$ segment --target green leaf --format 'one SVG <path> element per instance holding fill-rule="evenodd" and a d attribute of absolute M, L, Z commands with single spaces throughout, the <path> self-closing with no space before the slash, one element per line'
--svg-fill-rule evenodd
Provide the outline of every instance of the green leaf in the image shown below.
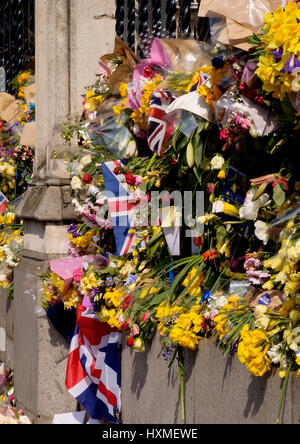
<path fill-rule="evenodd" d="M 219 226 L 216 232 L 217 243 L 224 243 L 225 240 L 227 236 L 227 232 L 224 226 Z"/>
<path fill-rule="evenodd" d="M 285 201 L 285 197 L 286 199 L 285 193 L 281 187 L 279 183 L 275 185 L 273 193 L 273 199 L 277 206 L 280 207 Z"/>
<path fill-rule="evenodd" d="M 195 147 L 194 153 L 195 163 L 198 168 L 201 165 L 203 157 L 203 151 L 204 145 L 202 140 L 200 140 L 198 144 Z"/>

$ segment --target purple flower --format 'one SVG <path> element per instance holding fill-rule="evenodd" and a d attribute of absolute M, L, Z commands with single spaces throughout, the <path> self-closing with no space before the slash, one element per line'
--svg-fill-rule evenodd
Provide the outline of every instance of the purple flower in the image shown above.
<path fill-rule="evenodd" d="M 93 287 L 90 294 L 91 298 L 94 299 L 97 295 L 103 296 L 103 294 L 101 295 L 101 291 L 102 291 L 101 287 Z"/>
<path fill-rule="evenodd" d="M 281 60 L 282 56 L 283 56 L 283 52 L 282 48 L 278 48 L 278 49 L 273 51 L 273 53 L 274 57 L 278 60 L 277 61 Z"/>
<path fill-rule="evenodd" d="M 246 270 L 251 269 L 257 269 L 261 268 L 262 263 L 261 262 L 259 259 L 251 258 L 250 258 L 246 260 L 244 264 L 244 267 Z"/>
<path fill-rule="evenodd" d="M 75 224 L 71 224 L 68 229 L 68 233 L 72 233 L 77 227 L 77 225 Z"/>
<path fill-rule="evenodd" d="M 293 70 L 296 68 L 300 67 L 300 62 L 297 56 L 293 54 L 292 54 L 284 65 L 282 71 L 281 69 L 281 73 L 285 73 L 292 74 Z"/>

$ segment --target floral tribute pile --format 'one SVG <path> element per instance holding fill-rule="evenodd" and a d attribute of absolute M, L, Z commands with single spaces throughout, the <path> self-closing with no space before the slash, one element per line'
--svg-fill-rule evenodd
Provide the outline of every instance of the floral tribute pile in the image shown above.
<path fill-rule="evenodd" d="M 15 402 L 13 380 L 13 373 L 6 368 L 4 364 L 0 364 L 0 424 L 14 424 L 12 425 L 21 424 L 31 424 L 30 420 L 24 413 L 21 409 L 19 411 L 15 406 Z"/>
<path fill-rule="evenodd" d="M 34 91 L 34 76 L 30 71 L 26 71 L 16 76 L 12 83 L 16 93 L 16 97 L 5 92 L 0 93 L 0 286 L 6 289 L 8 298 L 13 299 L 14 268 L 20 263 L 24 241 L 23 221 L 18 219 L 15 214 L 15 207 L 20 197 L 26 190 L 33 171 L 34 145 L 28 146 L 25 140 L 29 141 L 28 135 L 24 139 L 25 127 L 28 123 L 34 124 L 35 118 Z M 13 373 L 4 364 L 0 362 L 0 424 L 31 424 L 30 420 L 22 411 L 17 409 L 14 396 Z"/>
<path fill-rule="evenodd" d="M 182 380 L 185 349 L 196 350 L 205 338 L 215 337 L 217 345 L 225 353 L 233 353 L 253 376 L 261 377 L 278 366 L 280 378 L 287 378 L 292 370 L 300 378 L 300 173 L 296 155 L 300 140 L 300 6 L 295 2 L 288 3 L 265 16 L 263 29 L 251 37 L 252 49 L 247 52 L 218 43 L 214 45 L 179 40 L 153 39 L 152 45 L 141 60 L 117 39 L 115 53 L 102 56 L 95 84 L 89 87 L 84 99 L 82 120 L 64 126 L 62 136 L 68 143 L 76 135 L 83 154 L 69 159 L 68 170 L 71 174 L 75 208 L 79 217 L 68 229 L 70 257 L 82 259 L 80 268 L 76 268 L 66 292 L 65 278 L 52 271 L 43 277 L 45 308 L 62 301 L 67 309 L 77 308 L 86 299 L 101 321 L 127 333 L 127 345 L 138 351 L 144 351 L 156 332 L 160 334 L 163 358 L 171 364 L 177 359 Z M 84 260 L 89 255 L 106 258 L 106 265 Z"/>
<path fill-rule="evenodd" d="M 20 261 L 23 248 L 23 222 L 16 219 L 15 212 L 15 206 L 20 196 L 27 190 L 28 182 L 32 177 L 34 154 L 34 143 L 29 146 L 25 142 L 29 143 L 32 138 L 28 138 L 28 130 L 25 138 L 25 128 L 27 124 L 33 124 L 35 120 L 34 87 L 34 76 L 30 71 L 26 71 L 16 76 L 12 83 L 17 97 L 4 92 L 0 93 L 0 286 L 8 290 L 9 297 L 13 297 L 13 271 L 15 267 Z"/>

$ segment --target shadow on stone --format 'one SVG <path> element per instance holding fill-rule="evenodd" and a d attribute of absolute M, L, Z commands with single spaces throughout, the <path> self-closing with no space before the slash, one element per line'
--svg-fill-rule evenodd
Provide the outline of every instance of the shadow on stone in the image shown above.
<path fill-rule="evenodd" d="M 226 359 L 224 372 L 222 382 L 222 392 L 223 392 L 226 381 L 226 379 L 229 379 L 232 368 L 232 364 L 234 357 L 233 355 L 227 355 L 227 359 Z M 224 356 L 225 358 L 225 355 Z"/>
<path fill-rule="evenodd" d="M 68 359 L 69 355 L 70 344 L 69 343 L 62 335 L 53 325 L 49 319 L 47 318 L 48 323 L 49 327 L 48 331 L 49 335 L 49 341 L 52 346 L 62 348 L 64 351 L 63 355 L 59 361 L 56 361 L 55 364 L 58 364 L 66 359 Z"/>
<path fill-rule="evenodd" d="M 264 402 L 265 395 L 268 381 L 268 376 L 256 377 L 252 376 L 251 382 L 248 387 L 248 400 L 245 408 L 243 412 L 244 417 L 246 418 L 250 415 L 252 417 L 256 416 Z"/>
<path fill-rule="evenodd" d="M 131 388 L 132 392 L 136 394 L 137 399 L 139 399 L 147 378 L 148 368 L 147 360 L 148 358 L 148 349 L 145 350 L 147 351 L 139 353 L 131 351 L 131 353 L 135 353 L 133 361 L 133 365 L 132 380 Z"/>

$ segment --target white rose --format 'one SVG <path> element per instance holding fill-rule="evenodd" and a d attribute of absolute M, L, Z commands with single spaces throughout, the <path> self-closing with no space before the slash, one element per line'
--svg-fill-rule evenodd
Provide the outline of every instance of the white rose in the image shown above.
<path fill-rule="evenodd" d="M 218 155 L 216 155 L 211 161 L 211 168 L 214 169 L 220 170 L 223 166 L 225 162 L 224 158 L 222 156 Z"/>
<path fill-rule="evenodd" d="M 79 167 L 83 168 L 82 169 L 86 166 L 92 162 L 92 158 L 91 155 L 87 155 L 85 156 L 81 159 L 79 163 Z"/>
<path fill-rule="evenodd" d="M 81 179 L 77 176 L 74 176 L 71 181 L 71 187 L 76 190 L 77 189 L 82 189 L 82 183 Z"/>

